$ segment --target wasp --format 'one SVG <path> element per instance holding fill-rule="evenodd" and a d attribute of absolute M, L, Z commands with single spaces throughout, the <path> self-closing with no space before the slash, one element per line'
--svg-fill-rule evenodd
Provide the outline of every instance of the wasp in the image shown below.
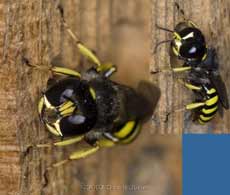
<path fill-rule="evenodd" d="M 214 48 L 210 48 L 208 51 L 206 60 L 200 64 L 199 68 L 194 68 L 189 71 L 187 75 L 187 78 L 182 80 L 180 78 L 179 80 L 184 86 L 190 90 L 192 90 L 196 98 L 194 103 L 188 104 L 186 107 L 187 110 L 194 110 L 194 115 L 193 120 L 198 122 L 198 123 L 203 125 L 212 119 L 215 115 L 218 110 L 221 111 L 221 108 L 229 109 L 229 105 L 227 92 L 225 84 L 222 79 L 219 73 L 218 68 L 219 66 L 216 51 Z"/>
<path fill-rule="evenodd" d="M 155 51 L 160 44 L 170 42 L 170 60 L 172 68 L 172 73 L 183 72 L 187 72 L 187 77 L 183 79 L 177 79 L 187 88 L 193 91 L 196 98 L 194 103 L 189 104 L 184 107 L 188 110 L 194 110 L 194 115 L 193 120 L 199 122 L 199 124 L 204 124 L 209 121 L 214 117 L 216 112 L 222 107 L 229 109 L 228 97 L 226 87 L 219 73 L 219 66 L 216 51 L 214 48 L 208 48 L 206 44 L 205 38 L 203 34 L 199 29 L 195 23 L 185 17 L 184 12 L 176 2 L 175 4 L 180 13 L 183 15 L 184 21 L 178 23 L 173 31 L 163 27 L 156 25 L 157 28 L 167 31 L 173 34 L 172 39 L 170 40 L 162 41 L 157 44 L 155 48 Z M 178 64 L 178 61 L 182 61 L 184 65 L 180 66 L 174 64 Z"/>
<path fill-rule="evenodd" d="M 137 90 L 110 80 L 111 75 L 116 72 L 117 68 L 113 63 L 102 63 L 94 52 L 81 43 L 78 38 L 69 27 L 65 21 L 62 11 L 63 24 L 67 32 L 77 45 L 79 52 L 91 62 L 93 66 L 87 70 L 81 73 L 67 68 L 54 66 L 49 68 L 52 73 L 64 76 L 65 77 L 48 87 L 41 97 L 38 104 L 38 111 L 41 121 L 49 132 L 62 139 L 60 141 L 49 144 L 38 144 L 37 147 L 65 146 L 84 141 L 90 146 L 69 155 L 68 159 L 53 164 L 52 167 L 57 167 L 70 161 L 82 158 L 94 153 L 103 147 L 110 147 L 119 144 L 127 144 L 135 140 L 141 130 L 141 126 L 145 120 L 152 115 L 154 109 L 160 96 L 160 92 L 158 88 L 148 82 L 142 81 L 139 84 Z M 36 65 L 29 65 L 39 69 Z"/>

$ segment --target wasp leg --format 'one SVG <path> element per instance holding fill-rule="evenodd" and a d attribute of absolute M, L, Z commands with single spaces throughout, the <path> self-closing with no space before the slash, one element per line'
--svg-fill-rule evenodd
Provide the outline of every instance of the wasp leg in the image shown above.
<path fill-rule="evenodd" d="M 44 144 L 40 144 L 36 145 L 38 148 L 51 147 L 55 146 L 60 147 L 69 145 L 82 141 L 84 138 L 84 136 L 79 136 L 72 138 L 57 142 Z"/>
<path fill-rule="evenodd" d="M 55 74 L 63 75 L 72 76 L 80 78 L 81 76 L 82 75 L 78 72 L 74 70 L 66 68 L 54 66 L 53 67 L 49 66 L 49 67 L 37 65 L 36 64 L 32 64 L 28 61 L 23 61 L 27 64 L 26 65 L 39 70 L 46 71 L 50 71 Z"/>
<path fill-rule="evenodd" d="M 197 26 L 193 21 L 189 20 L 187 21 L 188 23 L 191 27 L 198 28 L 198 24 Z"/>
<path fill-rule="evenodd" d="M 176 73 L 179 72 L 183 72 L 191 70 L 191 66 L 182 66 L 184 67 L 172 68 L 172 71 Z"/>
<path fill-rule="evenodd" d="M 193 102 L 195 103 L 188 104 L 186 105 L 186 109 L 189 110 L 195 109 L 199 107 L 201 107 L 205 105 L 205 102 Z"/>
<path fill-rule="evenodd" d="M 111 147 L 115 145 L 115 142 L 106 138 L 103 138 L 98 141 L 98 145 L 101 147 Z"/>
<path fill-rule="evenodd" d="M 182 80 L 183 79 L 178 79 L 178 82 L 184 85 L 187 89 L 191 90 L 195 90 L 200 91 L 202 88 L 199 86 L 193 85 L 189 83 Z"/>
<path fill-rule="evenodd" d="M 98 58 L 93 52 L 93 51 L 89 49 L 82 43 L 81 42 L 78 36 L 74 33 L 73 32 L 69 26 L 66 22 L 64 18 L 64 11 L 62 7 L 60 6 L 58 6 L 58 8 L 61 14 L 62 20 L 62 22 L 66 30 L 69 35 L 73 40 L 76 44 L 81 54 L 85 57 L 90 60 L 98 66 L 102 65 L 101 64 L 100 60 Z"/>
<path fill-rule="evenodd" d="M 38 104 L 38 110 L 39 116 L 41 116 L 44 109 L 44 103 L 45 105 L 44 97 L 41 97 Z"/>
<path fill-rule="evenodd" d="M 83 149 L 75 152 L 71 154 L 69 158 L 70 160 L 74 160 L 82 158 L 86 158 L 85 157 L 94 153 L 99 150 L 100 147 L 97 145 L 95 146 L 94 146 L 90 148 Z"/>
<path fill-rule="evenodd" d="M 53 164 L 49 167 L 48 166 L 47 170 L 51 170 L 52 168 L 56 168 L 61 166 L 67 163 L 73 161 L 71 160 L 76 160 L 87 157 L 88 156 L 92 154 L 93 154 L 98 151 L 100 147 L 98 145 L 93 147 L 83 149 L 72 153 L 69 157 L 69 158 L 63 160 Z"/>
<path fill-rule="evenodd" d="M 175 6 L 179 12 L 182 16 L 185 21 L 192 27 L 198 28 L 198 26 L 192 21 L 185 16 L 184 10 L 180 8 L 179 4 L 176 2 L 175 1 Z"/>
<path fill-rule="evenodd" d="M 171 73 L 169 72 L 178 73 L 188 71 L 192 70 L 191 69 L 191 66 L 186 66 L 182 67 L 174 68 L 163 69 L 150 72 L 153 74 L 160 73 Z"/>
<path fill-rule="evenodd" d="M 101 66 L 101 63 L 98 57 L 89 49 L 83 44 L 80 42 L 76 44 L 78 45 L 77 46 L 81 54 L 85 57 L 90 60 L 98 66 Z"/>
<path fill-rule="evenodd" d="M 55 66 L 51 68 L 52 73 L 62 75 L 72 76 L 80 78 L 81 76 L 82 75 L 78 72 L 71 69 L 61 67 L 57 67 Z"/>
<path fill-rule="evenodd" d="M 168 117 L 170 114 L 178 112 L 182 112 L 182 111 L 195 109 L 199 107 L 203 106 L 206 104 L 203 102 L 193 102 L 195 103 L 187 104 L 186 106 L 182 108 L 173 110 L 167 113 L 166 116 Z M 161 115 L 159 116 L 165 117 L 165 115 Z"/>
<path fill-rule="evenodd" d="M 97 69 L 96 69 L 98 73 L 102 73 L 105 77 L 109 77 L 114 73 L 117 71 L 117 66 L 113 64 L 109 63 L 105 64 L 101 64 L 103 65 L 97 67 Z"/>

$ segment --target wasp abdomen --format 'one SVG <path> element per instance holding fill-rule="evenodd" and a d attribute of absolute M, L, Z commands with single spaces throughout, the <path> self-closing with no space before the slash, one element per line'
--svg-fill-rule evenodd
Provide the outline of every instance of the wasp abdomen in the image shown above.
<path fill-rule="evenodd" d="M 215 89 L 213 88 L 212 88 L 208 90 L 207 93 L 208 98 L 207 99 L 205 102 L 205 106 L 202 107 L 200 111 L 199 118 L 199 120 L 198 118 L 200 124 L 203 124 L 209 121 L 214 117 L 216 112 L 217 112 L 218 108 L 218 102 L 219 98 L 217 93 Z"/>

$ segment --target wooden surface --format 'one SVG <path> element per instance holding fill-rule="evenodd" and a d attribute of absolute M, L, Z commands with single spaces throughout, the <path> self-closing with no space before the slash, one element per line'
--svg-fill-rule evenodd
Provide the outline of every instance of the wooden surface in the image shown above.
<path fill-rule="evenodd" d="M 180 136 L 155 136 L 156 133 L 178 133 L 191 131 L 202 132 L 228 132 L 229 126 L 229 113 L 225 113 L 224 120 L 218 117 L 209 125 L 201 128 L 193 125 L 185 119 L 183 112 L 170 115 L 166 121 L 165 113 L 169 112 L 174 107 L 180 108 L 184 101 L 191 101 L 189 93 L 184 89 L 169 75 L 150 75 L 149 71 L 159 67 L 162 68 L 168 65 L 168 56 L 166 46 L 162 47 L 156 56 L 151 53 L 156 41 L 163 39 L 168 35 L 155 29 L 154 25 L 157 19 L 159 24 L 171 27 L 179 20 L 177 12 L 173 9 L 173 1 L 124 0 L 74 0 L 62 1 L 66 19 L 72 28 L 90 48 L 96 51 L 103 61 L 112 61 L 118 65 L 119 71 L 113 79 L 135 87 L 140 79 L 150 79 L 159 85 L 162 91 L 162 98 L 150 125 L 143 128 L 143 132 L 137 140 L 131 145 L 102 150 L 86 159 L 77 161 L 52 171 L 44 178 L 44 169 L 51 164 L 66 157 L 68 153 L 79 148 L 79 145 L 62 149 L 38 149 L 29 146 L 39 143 L 51 142 L 52 138 L 39 122 L 37 111 L 37 102 L 41 93 L 46 87 L 46 83 L 50 75 L 44 72 L 33 70 L 21 62 L 22 56 L 27 57 L 31 63 L 48 66 L 54 57 L 59 56 L 65 66 L 81 70 L 83 67 L 76 48 L 62 28 L 60 16 L 56 8 L 58 1 L 42 0 L 22 0 L 18 1 L 10 0 L 6 1 L 0 0 L 1 66 L 0 76 L 1 80 L 0 89 L 0 125 L 1 129 L 0 146 L 0 195 L 29 195 L 64 195 L 81 194 L 85 195 L 98 194 L 103 195 L 138 194 L 177 195 L 181 193 L 181 144 Z M 220 57 L 221 71 L 229 86 L 228 72 L 229 50 L 229 1 L 197 1 L 193 0 L 179 2 L 205 33 L 209 43 L 217 46 Z M 139 190 L 126 189 L 138 186 Z M 223 36 L 217 37 L 222 32 Z"/>
<path fill-rule="evenodd" d="M 230 115 L 229 111 L 225 111 L 223 119 L 218 114 L 213 121 L 203 126 L 192 123 L 189 111 L 172 112 L 175 110 L 184 108 L 184 105 L 193 101 L 192 92 L 189 91 L 176 81 L 175 77 L 173 77 L 171 73 L 162 73 L 160 74 L 153 74 L 152 79 L 157 80 L 161 89 L 162 94 L 157 113 L 154 117 L 153 124 L 157 126 L 157 132 L 164 134 L 172 133 L 176 134 L 184 132 L 187 133 L 230 133 L 230 125 L 229 123 Z M 201 1 L 193 0 L 179 0 L 177 1 L 187 16 L 189 18 L 197 24 L 204 34 L 208 45 L 216 48 L 218 53 L 220 66 L 220 71 L 227 88 L 229 95 L 230 93 L 229 87 L 230 83 L 229 74 L 230 70 L 229 63 L 229 55 L 230 27 L 229 29 L 230 19 L 229 13 L 230 5 L 230 1 L 226 0 L 216 0 L 218 1 L 206 0 Z M 166 0 L 164 1 L 152 0 L 152 24 L 151 29 L 152 41 L 151 72 L 161 69 L 169 68 L 169 45 L 163 45 L 159 47 L 157 54 L 153 54 L 155 44 L 159 41 L 169 39 L 171 35 L 168 33 L 155 28 L 156 21 L 160 25 L 173 30 L 175 25 L 183 19 L 178 12 L 174 5 L 175 0 Z"/>

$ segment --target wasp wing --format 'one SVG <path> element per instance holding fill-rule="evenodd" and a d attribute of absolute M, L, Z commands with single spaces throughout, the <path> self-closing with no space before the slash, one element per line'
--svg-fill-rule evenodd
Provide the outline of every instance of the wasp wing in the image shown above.
<path fill-rule="evenodd" d="M 212 82 L 216 89 L 220 99 L 220 101 L 222 105 L 225 109 L 229 109 L 229 104 L 227 92 L 226 86 L 221 77 L 219 73 L 215 71 L 213 71 L 212 73 L 211 71 L 210 78 L 211 82 Z"/>
<path fill-rule="evenodd" d="M 161 93 L 159 88 L 153 84 L 149 82 L 145 81 L 141 81 L 138 83 L 137 92 L 139 96 L 142 101 L 140 101 L 139 105 L 135 105 L 139 108 L 138 109 L 144 120 L 148 120 L 152 115 L 156 107 L 160 97 Z"/>
<path fill-rule="evenodd" d="M 227 90 L 225 84 L 222 79 L 219 73 L 219 66 L 217 53 L 215 49 L 216 48 L 208 48 L 207 53 L 207 57 L 203 63 L 201 64 L 203 69 L 208 70 L 208 76 L 211 82 L 215 87 L 219 96 L 221 104 L 225 109 L 229 109 L 229 103 L 228 99 Z"/>

